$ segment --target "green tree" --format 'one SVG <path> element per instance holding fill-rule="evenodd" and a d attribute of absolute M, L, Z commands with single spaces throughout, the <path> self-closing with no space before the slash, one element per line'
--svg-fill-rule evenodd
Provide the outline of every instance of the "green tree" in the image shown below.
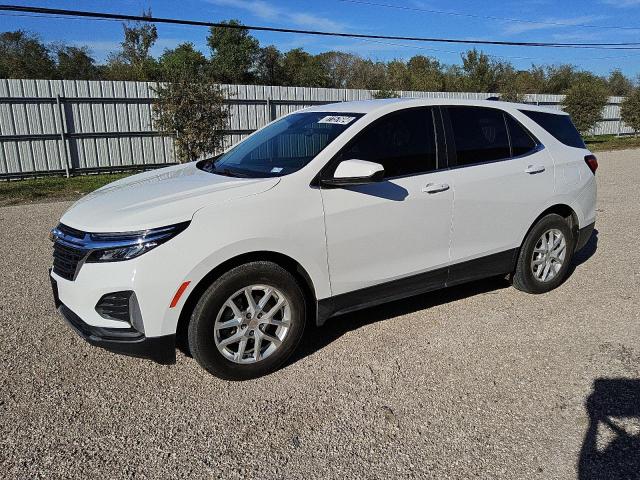
<path fill-rule="evenodd" d="M 634 89 L 633 84 L 630 79 L 625 76 L 619 69 L 616 69 L 611 72 L 607 80 L 610 95 L 615 96 L 625 96 L 631 93 Z"/>
<path fill-rule="evenodd" d="M 546 85 L 546 75 L 543 67 L 532 65 L 529 70 L 522 70 L 515 73 L 515 90 L 521 94 L 545 93 Z"/>
<path fill-rule="evenodd" d="M 498 89 L 495 65 L 490 59 L 489 56 L 475 49 L 468 51 L 461 56 L 463 64 L 462 68 L 465 74 L 464 83 L 467 91 L 474 92 L 492 92 Z"/>
<path fill-rule="evenodd" d="M 283 65 L 283 55 L 275 46 L 271 45 L 260 49 L 256 67 L 256 78 L 259 83 L 265 85 L 284 85 L 286 82 L 286 76 Z"/>
<path fill-rule="evenodd" d="M 386 64 L 383 62 L 377 62 L 359 57 L 353 65 L 350 88 L 373 90 L 387 87 L 386 86 L 387 78 L 387 73 Z"/>
<path fill-rule="evenodd" d="M 416 91 L 441 91 L 444 85 L 442 72 L 440 63 L 437 60 L 420 55 L 416 55 L 409 60 L 407 64 L 407 69 L 410 85 L 410 89 Z"/>
<path fill-rule="evenodd" d="M 230 20 L 223 23 L 237 28 L 219 27 L 211 27 L 207 42 L 211 50 L 212 55 L 210 60 L 211 70 L 211 75 L 216 81 L 227 83 L 251 83 L 254 79 L 254 67 L 260 51 L 259 42 L 255 37 L 251 36 L 246 28 L 239 28 L 242 24 L 237 20 Z"/>
<path fill-rule="evenodd" d="M 577 83 L 592 83 L 598 85 L 608 92 L 608 86 L 606 78 L 596 75 L 590 72 L 584 71 L 576 71 L 573 81 L 572 86 Z"/>
<path fill-rule="evenodd" d="M 635 132 L 636 137 L 640 131 L 640 88 L 636 88 L 630 93 L 629 93 L 621 105 L 621 117 L 624 123 L 631 127 Z"/>
<path fill-rule="evenodd" d="M 354 67 L 360 59 L 358 56 L 350 53 L 334 51 L 331 51 L 322 53 L 317 56 L 325 73 L 325 82 L 328 87 L 337 88 L 352 88 L 353 82 L 353 73 Z"/>
<path fill-rule="evenodd" d="M 577 129 L 583 134 L 587 134 L 589 131 L 601 118 L 602 111 L 608 100 L 607 89 L 601 84 L 596 82 L 582 81 L 576 83 L 568 89 L 563 104 L 565 110 L 570 114 Z"/>
<path fill-rule="evenodd" d="M 406 64 L 403 60 L 395 59 L 387 63 L 386 68 L 386 83 L 388 87 L 394 90 L 411 90 L 411 78 Z"/>
<path fill-rule="evenodd" d="M 284 55 L 283 62 L 284 71 L 287 77 L 286 85 L 294 86 L 319 87 L 325 87 L 329 85 L 329 80 L 320 58 L 305 52 L 302 48 L 298 48 L 289 51 Z"/>
<path fill-rule="evenodd" d="M 61 79 L 71 79 L 94 80 L 98 79 L 100 75 L 100 70 L 95 64 L 95 60 L 91 57 L 87 48 L 61 45 L 55 45 L 54 50 L 57 57 L 56 68 L 56 76 Z"/>
<path fill-rule="evenodd" d="M 519 103 L 523 103 L 526 99 L 525 94 L 520 88 L 516 80 L 517 75 L 513 74 L 512 81 L 507 81 L 502 84 L 499 90 L 500 92 L 499 96 L 502 101 Z"/>
<path fill-rule="evenodd" d="M 521 103 L 525 102 L 525 91 L 523 85 L 518 80 L 520 73 L 508 67 L 503 67 L 502 71 L 499 72 L 499 96 L 502 101 Z"/>
<path fill-rule="evenodd" d="M 168 82 L 160 84 L 154 89 L 157 95 L 157 100 L 153 108 L 153 120 L 155 128 L 162 132 L 175 136 L 176 154 L 180 162 L 186 162 L 198 159 L 207 154 L 215 153 L 222 145 L 228 117 L 228 113 L 224 105 L 224 97 L 219 85 L 213 83 L 209 77 L 201 75 L 197 78 L 190 77 L 183 73 L 175 72 Z"/>
<path fill-rule="evenodd" d="M 546 68 L 546 87 L 543 93 L 556 94 L 565 94 L 575 83 L 576 72 L 574 67 L 571 65 L 560 65 L 558 66 L 550 66 Z"/>
<path fill-rule="evenodd" d="M 147 22 L 138 21 L 123 24 L 124 39 L 121 45 L 121 51 L 110 55 L 106 69 L 108 78 L 121 80 L 153 81 L 159 78 L 159 72 L 157 61 L 150 55 L 150 50 L 157 40 L 158 36 L 156 25 Z M 151 17 L 151 10 L 143 12 L 144 17 Z"/>
<path fill-rule="evenodd" d="M 461 92 L 465 91 L 466 87 L 465 74 L 461 67 L 457 65 L 449 65 L 444 69 L 443 78 L 443 91 L 450 92 Z"/>
<path fill-rule="evenodd" d="M 173 78 L 180 72 L 188 78 L 200 78 L 205 72 L 208 65 L 206 57 L 199 51 L 195 49 L 193 43 L 187 42 L 180 44 L 173 49 L 165 49 L 158 62 L 162 77 L 165 79 Z"/>
<path fill-rule="evenodd" d="M 50 54 L 49 50 L 40 40 L 36 35 L 24 31 L 18 30 L 19 31 L 5 32 L 0 35 L 0 78 L 27 78 L 50 79 L 55 77 L 55 64 Z"/>

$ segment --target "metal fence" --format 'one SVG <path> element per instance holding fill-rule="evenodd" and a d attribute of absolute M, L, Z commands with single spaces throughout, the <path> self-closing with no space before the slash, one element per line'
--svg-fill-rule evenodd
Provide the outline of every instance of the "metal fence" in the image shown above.
<path fill-rule="evenodd" d="M 0 178 L 18 178 L 39 175 L 146 168 L 175 163 L 173 139 L 153 130 L 152 119 L 153 84 L 146 82 L 1 79 L 0 84 Z M 363 90 L 246 85 L 222 85 L 230 115 L 228 129 L 225 133 L 225 145 L 234 144 L 253 131 L 284 114 L 313 105 L 372 98 L 372 91 Z M 604 111 L 604 117 L 594 130 L 594 134 L 620 134 L 633 132 L 620 121 L 619 105 L 623 97 L 611 97 Z M 404 91 L 399 93 L 402 97 L 484 99 L 492 95 L 488 93 L 453 93 Z M 559 108 L 564 96 L 535 94 L 527 95 L 526 102 Z"/>

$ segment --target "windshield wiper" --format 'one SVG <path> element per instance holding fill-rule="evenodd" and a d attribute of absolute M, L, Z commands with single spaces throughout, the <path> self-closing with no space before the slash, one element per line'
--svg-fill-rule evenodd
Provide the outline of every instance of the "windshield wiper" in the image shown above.
<path fill-rule="evenodd" d="M 249 176 L 245 174 L 230 170 L 229 168 L 220 168 L 216 167 L 214 163 L 212 163 L 210 169 L 209 168 L 210 173 L 215 173 L 220 174 L 225 176 L 241 178 L 248 178 Z"/>

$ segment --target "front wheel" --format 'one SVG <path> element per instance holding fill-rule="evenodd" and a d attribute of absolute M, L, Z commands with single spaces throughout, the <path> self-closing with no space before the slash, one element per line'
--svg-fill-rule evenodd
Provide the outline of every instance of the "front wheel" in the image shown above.
<path fill-rule="evenodd" d="M 513 284 L 517 289 L 530 293 L 545 293 L 559 286 L 567 276 L 574 249 L 575 240 L 567 220 L 558 214 L 549 214 L 540 219 L 529 232 L 521 248 L 513 279 Z"/>
<path fill-rule="evenodd" d="M 221 378 L 233 380 L 244 380 L 264 375 L 277 369 L 289 358 L 299 343 L 304 331 L 306 312 L 305 297 L 292 274 L 278 265 L 270 262 L 258 261 L 239 266 L 220 276 L 204 293 L 196 305 L 189 324 L 188 334 L 189 346 L 193 356 L 204 369 Z"/>

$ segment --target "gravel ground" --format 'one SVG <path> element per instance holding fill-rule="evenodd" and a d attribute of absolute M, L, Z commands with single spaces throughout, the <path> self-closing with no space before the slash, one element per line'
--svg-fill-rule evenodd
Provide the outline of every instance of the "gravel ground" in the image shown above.
<path fill-rule="evenodd" d="M 565 284 L 547 295 L 534 296 L 521 293 L 499 280 L 479 282 L 332 319 L 325 328 L 310 333 L 297 360 L 279 372 L 254 381 L 231 383 L 207 375 L 193 360 L 180 354 L 176 365 L 168 367 L 116 355 L 91 347 L 71 332 L 53 308 L 46 271 L 51 259 L 47 233 L 69 204 L 56 203 L 0 208 L 0 256 L 3 273 L 0 307 L 0 475 L 9 478 L 393 478 L 622 478 L 638 478 L 640 467 L 640 242 L 640 151 L 600 153 L 598 233 L 576 259 L 575 271 Z M 585 408 L 590 397 L 591 417 Z"/>

